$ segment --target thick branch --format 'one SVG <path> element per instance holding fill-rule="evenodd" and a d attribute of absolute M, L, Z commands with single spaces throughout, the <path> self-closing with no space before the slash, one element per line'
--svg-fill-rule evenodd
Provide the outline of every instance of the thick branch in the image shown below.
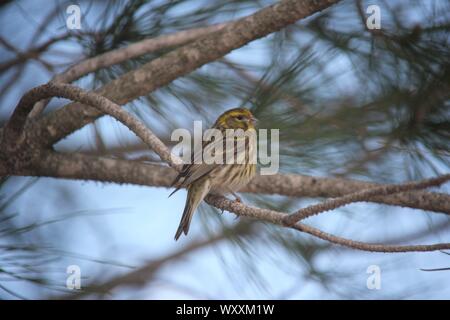
<path fill-rule="evenodd" d="M 318 204 L 301 209 L 285 218 L 285 223 L 288 225 L 293 225 L 299 221 L 322 212 L 329 211 L 346 205 L 351 203 L 363 201 L 369 201 L 371 197 L 376 196 L 390 195 L 404 191 L 414 190 L 427 188 L 433 186 L 438 186 L 450 180 L 450 174 L 446 174 L 438 177 L 416 182 L 411 182 L 403 184 L 398 184 L 382 186 L 368 189 L 352 193 L 335 199 L 331 199 Z"/>
<path fill-rule="evenodd" d="M 274 175 L 261 176 L 251 182 L 245 190 L 249 192 L 268 194 L 278 194 L 296 197 L 314 197 L 335 198 L 344 196 L 348 194 L 367 189 L 384 186 L 381 184 L 349 179 L 339 178 L 314 177 L 294 174 L 279 174 Z M 392 194 L 387 196 L 372 196 L 367 201 L 385 204 L 419 209 L 450 214 L 450 196 L 442 193 L 421 191 L 411 191 L 409 192 Z"/>
<path fill-rule="evenodd" d="M 148 63 L 138 69 L 127 73 L 106 85 L 96 92 L 119 104 L 124 104 L 140 96 L 145 95 L 169 83 L 175 79 L 189 73 L 203 65 L 221 57 L 233 50 L 241 47 L 253 40 L 263 37 L 301 19 L 326 8 L 340 0 L 309 0 L 305 1 L 289 0 L 284 0 L 227 25 L 224 29 L 204 37 L 192 43 L 186 45 Z M 48 115 L 31 129 L 43 144 L 51 145 L 71 133 L 98 118 L 102 113 L 77 103 L 73 103 Z"/>
<path fill-rule="evenodd" d="M 124 160 L 105 157 L 100 157 L 81 154 L 60 154 L 52 152 L 46 152 L 35 166 L 31 169 L 26 169 L 10 174 L 22 175 L 41 176 L 72 179 L 89 180 L 125 184 L 125 183 L 158 187 L 169 187 L 176 175 L 176 171 L 166 166 Z M 278 174 L 271 176 L 257 176 L 241 191 L 259 194 L 275 194 L 296 197 L 339 197 L 359 191 L 383 185 L 354 180 L 338 178 L 323 178 L 292 174 Z M 366 201 L 450 214 L 450 196 L 442 193 L 419 191 L 404 192 L 385 196 L 372 197 Z"/>
<path fill-rule="evenodd" d="M 158 37 L 143 40 L 129 45 L 125 47 L 116 49 L 82 61 L 69 68 L 64 72 L 55 76 L 51 81 L 57 83 L 69 83 L 78 79 L 83 76 L 102 68 L 105 68 L 142 55 L 151 53 L 164 48 L 168 48 L 184 44 L 192 41 L 208 34 L 221 30 L 227 24 L 217 24 L 205 27 L 185 30 L 171 34 L 158 36 Z M 35 105 L 29 117 L 34 117 L 40 114 L 45 107 L 48 101 L 41 101 Z"/>

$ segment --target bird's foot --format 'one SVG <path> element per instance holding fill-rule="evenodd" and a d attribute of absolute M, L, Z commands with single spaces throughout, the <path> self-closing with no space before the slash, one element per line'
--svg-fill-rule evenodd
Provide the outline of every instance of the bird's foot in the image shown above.
<path fill-rule="evenodd" d="M 237 193 L 231 192 L 234 197 L 235 197 L 235 201 L 241 203 L 242 203 L 242 199 L 236 194 Z"/>

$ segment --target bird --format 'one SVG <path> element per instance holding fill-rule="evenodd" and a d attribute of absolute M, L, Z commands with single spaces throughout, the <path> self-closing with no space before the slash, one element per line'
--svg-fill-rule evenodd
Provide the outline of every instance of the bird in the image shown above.
<path fill-rule="evenodd" d="M 219 195 L 232 194 L 238 202 L 242 200 L 235 193 L 249 182 L 256 174 L 256 130 L 255 125 L 257 120 L 253 115 L 251 111 L 245 108 L 233 108 L 222 113 L 215 122 L 211 129 L 217 129 L 221 134 L 218 139 L 204 139 L 201 150 L 194 150 L 191 154 L 191 162 L 184 165 L 170 186 L 176 188 L 168 197 L 182 188 L 187 188 L 187 197 L 180 223 L 174 238 L 176 242 L 182 233 L 187 235 L 193 215 L 201 202 L 209 193 Z M 199 159 L 207 153 L 225 160 L 221 163 L 201 162 L 193 160 Z M 231 136 L 226 135 L 229 129 L 240 131 L 241 135 Z M 226 162 L 227 153 L 233 155 L 234 163 Z M 240 140 L 240 147 L 236 146 Z"/>

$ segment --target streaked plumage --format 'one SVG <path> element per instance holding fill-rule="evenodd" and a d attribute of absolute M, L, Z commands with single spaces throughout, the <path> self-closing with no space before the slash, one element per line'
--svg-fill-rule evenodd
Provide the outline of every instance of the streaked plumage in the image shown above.
<path fill-rule="evenodd" d="M 208 193 L 221 194 L 233 193 L 243 187 L 253 178 L 256 173 L 256 163 L 250 163 L 251 157 L 256 151 L 256 141 L 252 138 L 243 138 L 241 142 L 245 143 L 244 148 L 234 148 L 234 156 L 243 160 L 243 164 L 218 164 L 194 163 L 194 159 L 201 155 L 201 152 L 193 153 L 191 157 L 191 163 L 184 165 L 182 170 L 175 179 L 172 185 L 177 188 L 170 195 L 182 188 L 187 188 L 188 192 L 185 206 L 178 230 L 175 235 L 175 240 L 177 240 L 183 232 L 187 235 L 192 217 L 198 206 Z M 212 128 L 220 130 L 225 138 L 220 141 L 208 141 L 203 143 L 203 150 L 215 151 L 218 144 L 222 144 L 223 148 L 223 154 L 216 154 L 225 158 L 225 147 L 227 140 L 225 133 L 226 129 L 241 129 L 248 133 L 248 130 L 254 130 L 255 119 L 250 111 L 244 108 L 235 108 L 227 111 L 219 116 Z M 234 138 L 232 144 L 236 147 L 237 141 L 241 138 Z M 228 142 L 232 141 L 228 138 Z"/>

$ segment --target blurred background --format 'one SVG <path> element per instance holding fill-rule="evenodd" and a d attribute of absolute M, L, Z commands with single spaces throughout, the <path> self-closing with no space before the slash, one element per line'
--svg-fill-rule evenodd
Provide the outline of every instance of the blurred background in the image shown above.
<path fill-rule="evenodd" d="M 2 179 L 0 187 L 0 299 L 86 298 L 132 299 L 450 299 L 450 271 L 425 272 L 420 269 L 450 267 L 450 255 L 443 252 L 390 254 L 370 253 L 343 248 L 288 229 L 236 217 L 203 204 L 193 220 L 189 236 L 175 242 L 173 238 L 183 209 L 186 193 L 184 189 L 168 199 L 170 189 L 48 178 L 10 177 Z M 261 128 L 280 128 L 280 172 L 329 177 L 342 177 L 382 183 L 395 183 L 448 173 L 450 162 L 450 0 L 416 1 L 364 1 L 344 0 L 337 5 L 237 50 L 125 106 L 169 144 L 171 131 L 177 128 L 193 129 L 192 122 L 199 119 L 211 124 L 222 111 L 239 105 L 253 109 Z M 244 17 L 276 1 L 221 1 L 205 0 L 165 1 L 0 1 L 0 124 L 4 125 L 21 96 L 29 89 L 46 82 L 78 61 L 148 38 Z M 394 244 L 448 242 L 450 238 L 450 218 L 442 214 L 370 203 L 359 203 L 311 218 L 305 222 L 325 231 L 357 240 Z M 160 160 L 126 128 L 110 117 L 103 117 L 57 143 L 55 149 L 62 152 L 80 152 L 155 163 Z M 117 77 L 175 48 L 154 52 L 96 72 L 77 80 L 75 84 L 86 89 L 97 88 Z M 280 196 L 240 194 L 247 204 L 288 212 L 322 200 L 318 198 L 292 198 Z M 66 289 L 67 266 L 80 266 L 82 291 Z M 80 5 L 81 30 L 68 30 L 66 8 L 72 4 Z M 374 4 L 380 7 L 381 30 L 366 29 L 367 7 Z M 381 271 L 381 289 L 372 291 L 367 286 L 367 267 L 378 265 Z M 44 113 L 63 107 L 68 101 L 53 99 Z M 435 191 L 449 193 L 448 183 Z"/>

